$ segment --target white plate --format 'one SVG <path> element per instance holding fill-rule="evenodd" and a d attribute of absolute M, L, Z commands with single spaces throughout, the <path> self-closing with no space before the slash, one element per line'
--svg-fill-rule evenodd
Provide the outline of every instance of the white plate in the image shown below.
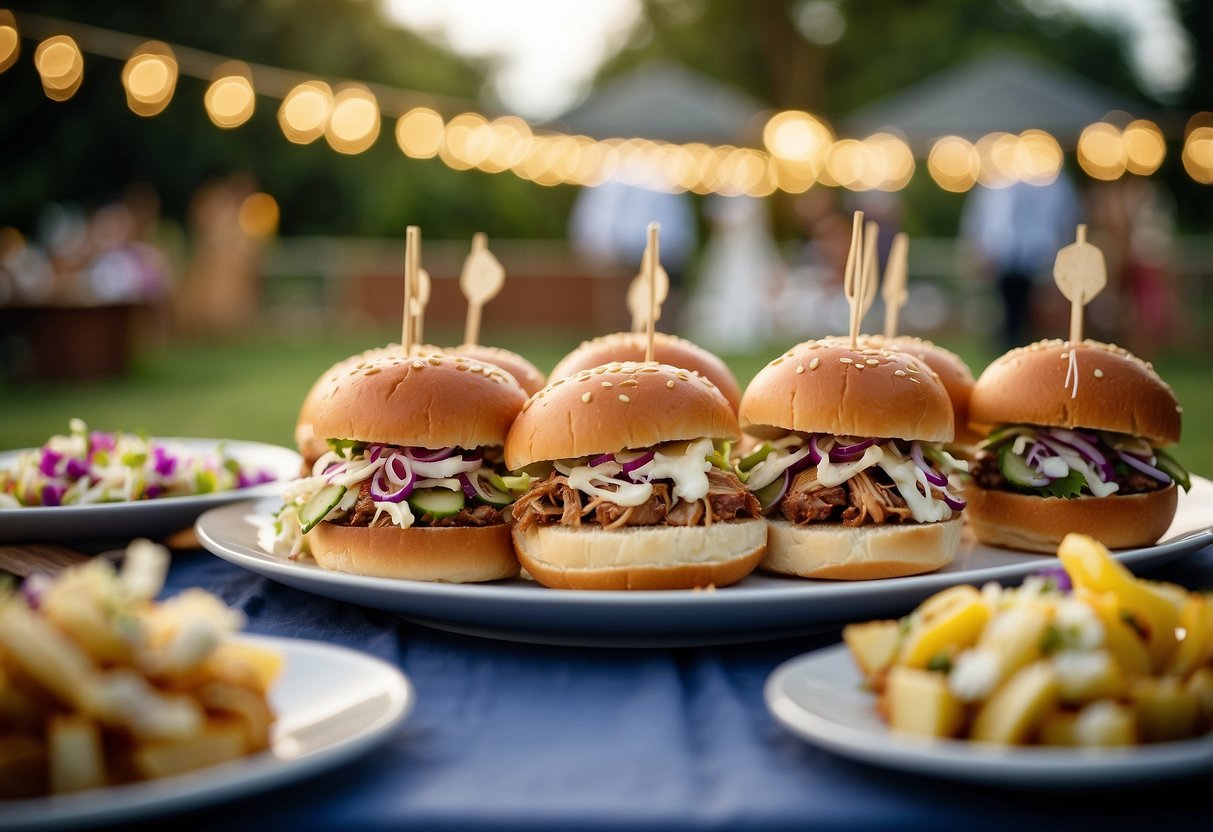
<path fill-rule="evenodd" d="M 158 537 L 178 531 L 188 526 L 203 512 L 217 506 L 252 497 L 276 495 L 281 492 L 281 482 L 269 482 L 246 488 L 193 496 L 167 497 L 133 502 L 43 507 L 0 508 L 0 542 L 49 542 L 79 540 L 113 540 L 138 536 Z M 298 476 L 302 458 L 294 451 L 283 447 L 251 441 L 186 438 L 157 438 L 153 442 L 175 444 L 197 453 L 212 453 L 220 446 L 243 467 L 251 471 L 268 471 L 278 480 L 289 480 Z M 0 452 L 0 469 L 12 468 L 19 456 L 35 448 Z"/>
<path fill-rule="evenodd" d="M 284 657 L 283 671 L 268 697 L 277 715 L 270 751 L 178 776 L 60 796 L 0 802 L 0 828 L 10 832 L 22 829 L 128 823 L 166 812 L 178 812 L 272 788 L 338 766 L 384 741 L 413 708 L 415 696 L 409 680 L 394 666 L 372 656 L 336 645 L 295 639 L 243 635 L 237 640 L 279 651 Z"/>
<path fill-rule="evenodd" d="M 1078 749 L 1035 747 L 1010 747 L 956 740 L 936 740 L 900 734 L 889 729 L 876 712 L 874 695 L 861 688 L 862 679 L 845 645 L 840 644 L 786 661 L 771 674 L 765 686 L 765 703 L 775 718 L 795 735 L 843 756 L 870 764 L 934 776 L 1024 788 L 1104 787 L 1119 783 L 1144 782 L 1196 774 L 1213 768 L 1213 734 L 1204 738 L 1119 749 Z"/>
<path fill-rule="evenodd" d="M 539 643 L 614 646 L 673 646 L 751 641 L 802 634 L 845 621 L 902 614 L 936 591 L 956 583 L 1015 582 L 1041 568 L 1059 565 L 1055 557 L 1020 553 L 964 541 L 954 563 L 934 574 L 861 582 L 813 581 L 756 573 L 734 586 L 712 591 L 609 592 L 552 590 L 521 580 L 488 584 L 442 584 L 367 577 L 323 570 L 310 561 L 293 563 L 267 554 L 257 544 L 257 526 L 268 523 L 281 502 L 264 500 L 237 504 L 210 511 L 199 518 L 195 529 L 204 547 L 222 558 L 278 582 L 319 595 L 397 613 L 423 624 L 457 632 Z M 1181 494 L 1175 521 L 1160 545 L 1116 553 L 1119 560 L 1135 567 L 1159 564 L 1213 543 L 1213 482 L 1194 476 L 1192 493 Z"/>

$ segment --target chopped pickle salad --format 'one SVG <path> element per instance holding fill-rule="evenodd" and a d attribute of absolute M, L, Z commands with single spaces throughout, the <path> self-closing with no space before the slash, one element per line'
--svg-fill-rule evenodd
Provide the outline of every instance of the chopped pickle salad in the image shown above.
<path fill-rule="evenodd" d="M 22 454 L 11 469 L 0 470 L 0 508 L 77 505 L 139 501 L 166 497 L 191 496 L 248 487 L 276 479 L 271 472 L 247 469 L 220 447 L 210 452 L 196 452 L 172 443 L 156 441 L 137 433 L 90 431 L 81 419 L 72 419 L 69 434 L 52 436 L 42 447 Z"/>
<path fill-rule="evenodd" d="M 1084 495 L 1099 497 L 1143 493 L 1169 487 L 1173 482 L 1187 490 L 1191 489 L 1189 473 L 1168 454 L 1142 438 L 1102 431 L 1021 425 L 1009 425 L 996 430 L 978 447 L 978 460 L 973 473 L 977 484 L 983 487 L 1019 491 L 1046 497 L 1074 498 Z"/>

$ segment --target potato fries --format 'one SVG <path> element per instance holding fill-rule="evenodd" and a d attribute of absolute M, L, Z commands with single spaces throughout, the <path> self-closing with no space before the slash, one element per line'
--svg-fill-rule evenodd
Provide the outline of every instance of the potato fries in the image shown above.
<path fill-rule="evenodd" d="M 167 570 L 168 552 L 144 540 L 132 542 L 120 572 L 107 560 L 97 559 L 65 571 L 56 580 L 34 575 L 19 591 L 0 591 L 0 799 L 72 792 L 142 779 L 165 777 L 267 749 L 274 718 L 265 694 L 282 665 L 279 655 L 250 645 L 228 642 L 228 635 L 243 626 L 243 616 L 204 591 L 188 590 L 162 603 L 155 603 Z"/>
<path fill-rule="evenodd" d="M 1213 732 L 1213 595 L 1190 593 L 1178 586 L 1138 579 L 1091 537 L 1072 534 L 1063 539 L 1057 552 L 1066 573 L 1031 576 L 1018 588 L 956 586 L 934 595 L 901 621 L 875 621 L 847 626 L 842 635 L 868 685 L 878 696 L 877 708 L 894 730 L 920 735 L 1019 745 L 1115 746 L 1183 739 Z"/>

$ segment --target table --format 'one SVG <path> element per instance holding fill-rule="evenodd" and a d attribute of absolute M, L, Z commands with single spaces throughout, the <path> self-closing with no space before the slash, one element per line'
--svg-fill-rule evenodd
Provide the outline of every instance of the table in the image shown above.
<path fill-rule="evenodd" d="M 165 594 L 202 585 L 246 613 L 250 632 L 331 641 L 357 647 L 399 665 L 415 683 L 419 703 L 411 718 L 383 746 L 346 768 L 280 789 L 147 826 L 240 830 L 372 830 L 389 829 L 530 830 L 757 829 L 854 830 L 916 828 L 970 832 L 1001 829 L 1202 830 L 1213 829 L 1213 780 L 1205 777 L 1132 789 L 1062 794 L 1005 790 L 916 777 L 849 762 L 794 739 L 775 723 L 763 706 L 762 687 L 770 671 L 787 658 L 838 641 L 838 633 L 747 645 L 687 649 L 617 650 L 546 647 L 457 636 L 409 623 L 392 615 L 308 595 L 258 577 L 202 552 L 175 555 Z M 1213 588 L 1213 546 L 1146 574 L 1195 588 Z"/>

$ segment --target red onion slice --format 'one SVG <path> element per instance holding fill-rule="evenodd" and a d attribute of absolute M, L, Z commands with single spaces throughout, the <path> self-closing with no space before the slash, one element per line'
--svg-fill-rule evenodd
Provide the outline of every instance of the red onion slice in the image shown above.
<path fill-rule="evenodd" d="M 920 444 L 916 441 L 910 443 L 911 449 L 911 457 L 915 464 L 923 473 L 930 484 L 939 487 L 945 487 L 948 483 L 948 478 L 935 471 L 925 460 Z"/>
<path fill-rule="evenodd" d="M 787 469 L 782 475 L 781 484 L 777 491 L 775 496 L 768 502 L 760 502 L 761 511 L 764 515 L 774 509 L 782 500 L 786 495 L 791 483 L 793 475 Z"/>
<path fill-rule="evenodd" d="M 446 447 L 439 449 L 411 448 L 405 448 L 404 453 L 412 460 L 418 462 L 435 462 L 447 459 L 451 456 L 454 451 L 454 447 Z"/>
<path fill-rule="evenodd" d="M 1166 473 L 1133 455 L 1122 451 L 1118 451 L 1118 457 L 1126 464 L 1132 467 L 1138 471 L 1161 482 L 1169 484 L 1173 481 Z"/>
<path fill-rule="evenodd" d="M 811 465 L 818 465 L 821 461 L 823 456 L 817 443 L 818 435 L 811 435 L 808 442 L 809 452 L 808 458 Z"/>
<path fill-rule="evenodd" d="M 421 478 L 446 478 L 453 477 L 461 473 L 470 473 L 481 467 L 481 460 L 468 461 L 456 456 L 449 456 L 439 461 L 430 461 L 412 460 L 411 467 L 414 473 Z"/>
<path fill-rule="evenodd" d="M 621 469 L 625 474 L 629 474 L 637 469 L 642 467 L 653 461 L 655 454 L 652 450 L 642 454 L 636 458 L 628 462 L 621 463 Z"/>
<path fill-rule="evenodd" d="M 1092 444 L 1073 431 L 1057 428 L 1052 428 L 1050 433 L 1053 440 L 1069 448 L 1099 467 L 1104 482 L 1111 482 L 1115 480 L 1115 469 L 1102 452 Z"/>
<path fill-rule="evenodd" d="M 597 456 L 590 460 L 589 465 L 591 467 L 597 467 L 615 461 L 614 454 L 609 453 Z"/>
<path fill-rule="evenodd" d="M 965 509 L 968 504 L 962 499 L 953 497 L 945 491 L 941 495 L 940 497 L 951 510 L 959 512 Z"/>
<path fill-rule="evenodd" d="M 869 438 L 848 446 L 837 445 L 829 451 L 829 458 L 831 462 L 848 462 L 853 461 L 858 458 L 871 446 L 876 442 L 876 438 Z"/>
<path fill-rule="evenodd" d="M 385 470 L 382 466 L 374 474 L 371 480 L 369 492 L 374 501 L 398 503 L 410 496 L 413 490 L 414 481 L 411 477 L 409 482 L 402 484 L 395 490 L 391 490 L 386 482 Z"/>

